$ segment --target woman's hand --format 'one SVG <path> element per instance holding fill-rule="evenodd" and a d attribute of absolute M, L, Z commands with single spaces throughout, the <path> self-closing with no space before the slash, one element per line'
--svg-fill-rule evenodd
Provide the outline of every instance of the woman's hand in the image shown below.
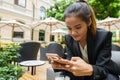
<path fill-rule="evenodd" d="M 66 66 L 67 69 L 69 67 L 70 68 L 70 72 L 71 72 L 76 76 L 91 76 L 93 71 L 93 69 L 91 65 L 87 63 L 79 57 L 72 57 L 71 61 L 70 61 L 67 63 L 71 66 Z"/>
<path fill-rule="evenodd" d="M 52 67 L 55 69 L 63 69 L 73 73 L 75 76 L 91 76 L 93 71 L 93 69 L 91 65 L 87 63 L 79 57 L 72 57 L 72 59 L 70 61 L 65 59 L 61 59 L 57 61 L 53 61 L 52 63 Z"/>

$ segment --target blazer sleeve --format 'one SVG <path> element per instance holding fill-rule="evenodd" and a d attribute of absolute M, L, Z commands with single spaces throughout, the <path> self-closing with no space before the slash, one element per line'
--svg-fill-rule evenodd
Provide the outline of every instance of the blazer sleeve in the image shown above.
<path fill-rule="evenodd" d="M 96 61 L 95 65 L 91 65 L 93 66 L 93 77 L 92 75 L 93 80 L 100 80 L 107 77 L 107 74 L 111 73 L 112 74 L 117 74 L 117 70 L 118 68 L 116 64 L 111 60 L 111 41 L 112 33 L 108 32 L 108 33 L 105 37 L 104 39 L 99 46 L 99 48 L 98 52 L 96 56 Z"/>

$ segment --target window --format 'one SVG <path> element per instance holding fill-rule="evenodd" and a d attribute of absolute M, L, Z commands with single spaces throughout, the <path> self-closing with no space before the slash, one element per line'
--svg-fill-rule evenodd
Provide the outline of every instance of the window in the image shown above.
<path fill-rule="evenodd" d="M 40 7 L 40 20 L 44 20 L 46 17 L 46 9 L 44 7 Z"/>
<path fill-rule="evenodd" d="M 24 38 L 24 32 L 18 32 L 14 31 L 14 38 Z"/>
<path fill-rule="evenodd" d="M 45 31 L 44 30 L 40 30 L 39 33 L 39 39 L 40 41 L 44 41 L 45 39 Z"/>
<path fill-rule="evenodd" d="M 14 0 L 14 3 L 17 5 L 24 7 L 26 7 L 26 0 Z"/>
<path fill-rule="evenodd" d="M 53 34 L 52 36 L 52 41 L 54 41 L 55 40 L 55 36 Z"/>

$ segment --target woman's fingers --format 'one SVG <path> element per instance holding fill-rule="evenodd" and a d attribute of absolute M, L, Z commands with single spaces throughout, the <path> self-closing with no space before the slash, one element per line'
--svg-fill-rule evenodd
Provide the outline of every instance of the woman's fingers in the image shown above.
<path fill-rule="evenodd" d="M 83 60 L 79 57 L 72 57 L 71 60 L 64 59 L 60 59 L 53 62 L 55 62 L 66 65 L 72 65 L 76 64 L 76 61 L 81 60 L 81 61 Z"/>
<path fill-rule="evenodd" d="M 71 72 L 77 69 L 77 65 L 78 67 L 82 66 L 77 64 L 79 63 L 83 63 L 83 60 L 79 57 L 72 57 L 71 60 L 61 59 L 60 59 L 56 61 L 52 61 L 51 64 L 52 62 L 52 67 L 55 69 L 63 69 Z"/>
<path fill-rule="evenodd" d="M 62 64 L 58 62 L 54 61 L 51 63 L 51 64 L 54 69 L 61 69 L 69 71 L 71 71 L 70 68 L 71 70 L 71 65 L 64 63 L 64 65 L 62 61 Z"/>
<path fill-rule="evenodd" d="M 72 61 L 83 60 L 79 57 L 72 57 L 71 60 Z"/>
<path fill-rule="evenodd" d="M 61 64 L 65 64 L 63 65 L 68 64 L 69 60 L 64 59 L 60 59 L 57 61 L 55 61 Z"/>
<path fill-rule="evenodd" d="M 66 63 L 72 66 L 76 65 L 78 60 L 82 60 L 81 59 L 80 57 L 72 57 L 70 61 L 69 61 Z"/>

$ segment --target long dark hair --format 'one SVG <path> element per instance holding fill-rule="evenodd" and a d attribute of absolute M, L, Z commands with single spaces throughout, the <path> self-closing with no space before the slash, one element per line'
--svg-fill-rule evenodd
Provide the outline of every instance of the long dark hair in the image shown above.
<path fill-rule="evenodd" d="M 64 15 L 64 19 L 67 17 L 73 16 L 78 17 L 80 18 L 88 24 L 90 23 L 90 19 L 91 21 L 91 25 L 88 27 L 90 28 L 93 35 L 95 36 L 96 34 L 96 22 L 94 12 L 92 8 L 87 2 L 88 1 L 82 0 L 77 0 L 76 2 L 72 4 L 65 10 Z"/>

